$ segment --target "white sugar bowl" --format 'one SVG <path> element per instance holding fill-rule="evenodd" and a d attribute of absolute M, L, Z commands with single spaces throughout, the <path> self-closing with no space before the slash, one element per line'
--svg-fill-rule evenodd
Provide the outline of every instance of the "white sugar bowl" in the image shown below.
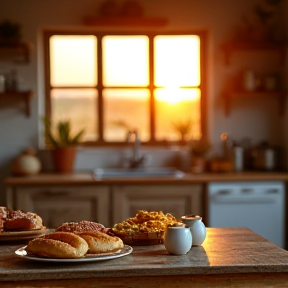
<path fill-rule="evenodd" d="M 165 232 L 164 237 L 164 245 L 167 251 L 171 254 L 181 255 L 185 254 L 191 249 L 192 245 L 192 235 L 189 227 L 185 227 L 182 223 L 178 226 L 179 225 L 173 226 L 168 226 Z"/>
<path fill-rule="evenodd" d="M 198 215 L 186 215 L 181 217 L 182 221 L 186 226 L 186 227 L 190 227 L 191 232 L 193 241 L 192 245 L 195 246 L 200 246 L 204 241 L 206 237 L 206 228 L 203 222 L 202 221 L 202 217 L 201 217 Z"/>

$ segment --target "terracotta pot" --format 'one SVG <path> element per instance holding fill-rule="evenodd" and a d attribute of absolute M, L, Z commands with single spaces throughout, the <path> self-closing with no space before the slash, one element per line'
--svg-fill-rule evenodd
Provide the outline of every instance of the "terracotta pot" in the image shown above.
<path fill-rule="evenodd" d="M 76 151 L 76 147 L 69 147 L 65 148 L 57 148 L 52 151 L 53 155 L 54 167 L 57 172 L 62 173 L 71 173 L 74 171 L 74 167 Z"/>

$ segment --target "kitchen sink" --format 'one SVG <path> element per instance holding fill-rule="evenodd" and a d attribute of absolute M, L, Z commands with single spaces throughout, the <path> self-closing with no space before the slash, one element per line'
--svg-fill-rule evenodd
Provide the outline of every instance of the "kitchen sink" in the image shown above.
<path fill-rule="evenodd" d="M 93 172 L 93 176 L 97 179 L 101 179 L 126 178 L 158 178 L 156 177 L 163 178 L 161 177 L 170 178 L 182 178 L 185 174 L 185 173 L 175 168 L 171 167 L 146 167 L 142 168 L 103 168 L 105 169 L 99 168 L 94 170 Z"/>

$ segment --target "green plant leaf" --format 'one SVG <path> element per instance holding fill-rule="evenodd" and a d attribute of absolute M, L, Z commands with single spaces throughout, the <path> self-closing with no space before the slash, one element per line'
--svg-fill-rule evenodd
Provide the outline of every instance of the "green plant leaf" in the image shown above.
<path fill-rule="evenodd" d="M 55 128 L 54 130 L 53 127 L 51 119 L 47 117 L 43 117 L 43 119 L 45 126 L 45 136 L 46 142 L 52 146 L 53 147 L 63 148 L 71 146 L 74 146 L 79 144 L 83 135 L 85 131 L 84 129 L 81 130 L 74 136 L 71 135 L 72 131 L 71 126 L 71 121 L 69 120 L 62 120 L 56 123 Z"/>

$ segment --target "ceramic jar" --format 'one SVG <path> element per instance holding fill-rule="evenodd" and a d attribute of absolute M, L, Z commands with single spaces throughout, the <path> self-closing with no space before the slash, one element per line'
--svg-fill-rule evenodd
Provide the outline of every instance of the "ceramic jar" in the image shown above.
<path fill-rule="evenodd" d="M 164 245 L 166 249 L 170 254 L 181 255 L 185 254 L 191 249 L 192 245 L 192 237 L 191 232 L 189 227 L 179 226 L 173 226 L 171 227 L 167 227 L 167 228 L 164 235 Z"/>
<path fill-rule="evenodd" d="M 36 157 L 36 153 L 34 149 L 30 148 L 29 148 L 22 152 L 22 154 L 15 159 L 12 164 L 12 168 L 13 174 L 21 176 L 38 174 L 40 172 L 41 168 L 41 164 L 40 160 Z"/>
<path fill-rule="evenodd" d="M 206 228 L 203 222 L 202 221 L 202 217 L 201 217 L 198 215 L 186 215 L 181 217 L 182 221 L 186 226 L 187 227 L 189 227 L 191 231 L 193 242 L 192 240 L 192 245 L 195 246 L 200 246 L 204 241 L 206 237 Z"/>

